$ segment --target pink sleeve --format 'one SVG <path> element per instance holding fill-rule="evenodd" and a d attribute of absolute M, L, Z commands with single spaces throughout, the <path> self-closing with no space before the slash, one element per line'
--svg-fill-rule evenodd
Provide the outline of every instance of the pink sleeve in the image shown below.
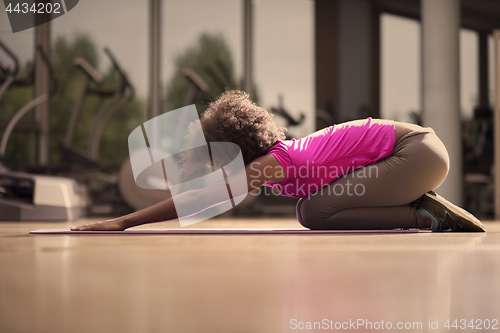
<path fill-rule="evenodd" d="M 293 139 L 289 141 L 283 141 L 279 140 L 266 154 L 274 156 L 278 161 L 286 174 L 285 178 L 281 182 L 277 183 L 266 183 L 265 186 L 276 187 L 276 185 L 289 181 L 288 180 L 292 176 L 288 174 L 287 170 L 290 170 L 289 166 L 293 165 L 293 162 L 289 155 L 287 145 L 291 144 L 295 140 Z"/>

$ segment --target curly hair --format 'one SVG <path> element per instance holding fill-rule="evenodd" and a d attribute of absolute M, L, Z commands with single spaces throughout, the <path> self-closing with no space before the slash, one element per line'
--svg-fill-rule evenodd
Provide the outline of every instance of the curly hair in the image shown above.
<path fill-rule="evenodd" d="M 243 91 L 235 90 L 231 90 L 225 92 L 218 98 L 209 104 L 201 119 L 201 123 L 207 142 L 231 142 L 236 144 L 240 147 L 245 165 L 257 158 L 266 154 L 269 149 L 279 140 L 284 140 L 286 128 L 277 126 L 273 119 L 273 115 L 263 108 L 258 106 L 249 99 L 249 95 Z"/>

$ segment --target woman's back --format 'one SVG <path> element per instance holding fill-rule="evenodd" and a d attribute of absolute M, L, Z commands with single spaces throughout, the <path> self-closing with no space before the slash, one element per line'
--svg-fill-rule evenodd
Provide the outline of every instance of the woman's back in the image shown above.
<path fill-rule="evenodd" d="M 279 188 L 282 195 L 303 198 L 335 180 L 362 167 L 367 166 L 391 155 L 395 144 L 395 131 L 393 122 L 374 120 L 369 118 L 353 121 L 329 127 L 302 138 L 283 141 L 279 141 L 267 152 L 277 158 L 285 173 L 284 179 L 277 184 L 267 183 L 266 186 Z"/>

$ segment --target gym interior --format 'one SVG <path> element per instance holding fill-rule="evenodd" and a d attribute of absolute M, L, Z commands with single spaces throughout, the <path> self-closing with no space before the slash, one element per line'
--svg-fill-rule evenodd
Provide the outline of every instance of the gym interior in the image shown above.
<path fill-rule="evenodd" d="M 174 0 L 124 1 L 120 0 L 6 1 L 0 13 L 0 332 L 121 332 L 303 332 L 345 330 L 467 331 L 500 329 L 500 37 L 500 2 L 493 0 Z M 281 196 L 269 187 L 252 192 L 231 209 L 187 227 L 174 220 L 148 224 L 117 232 L 70 233 L 69 227 L 107 220 L 148 207 L 173 196 L 162 178 L 159 187 L 139 186 L 129 143 L 130 134 L 154 118 L 193 104 L 201 116 L 209 102 L 229 88 L 247 92 L 255 103 L 271 112 L 278 125 L 287 127 L 287 138 L 297 138 L 341 122 L 370 117 L 407 122 L 433 128 L 448 148 L 451 166 L 447 179 L 436 191 L 479 218 L 488 231 L 484 233 L 437 233 L 413 230 L 310 231 L 297 222 L 294 198 Z M 175 131 L 180 125 L 173 123 L 166 130 Z"/>

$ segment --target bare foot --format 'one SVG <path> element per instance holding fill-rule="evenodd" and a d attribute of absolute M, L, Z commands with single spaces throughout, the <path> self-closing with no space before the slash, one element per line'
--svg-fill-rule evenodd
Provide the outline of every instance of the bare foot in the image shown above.
<path fill-rule="evenodd" d="M 128 227 L 121 218 L 116 218 L 118 219 L 115 219 L 103 221 L 96 223 L 74 227 L 69 228 L 72 231 L 122 231 L 126 229 Z"/>

